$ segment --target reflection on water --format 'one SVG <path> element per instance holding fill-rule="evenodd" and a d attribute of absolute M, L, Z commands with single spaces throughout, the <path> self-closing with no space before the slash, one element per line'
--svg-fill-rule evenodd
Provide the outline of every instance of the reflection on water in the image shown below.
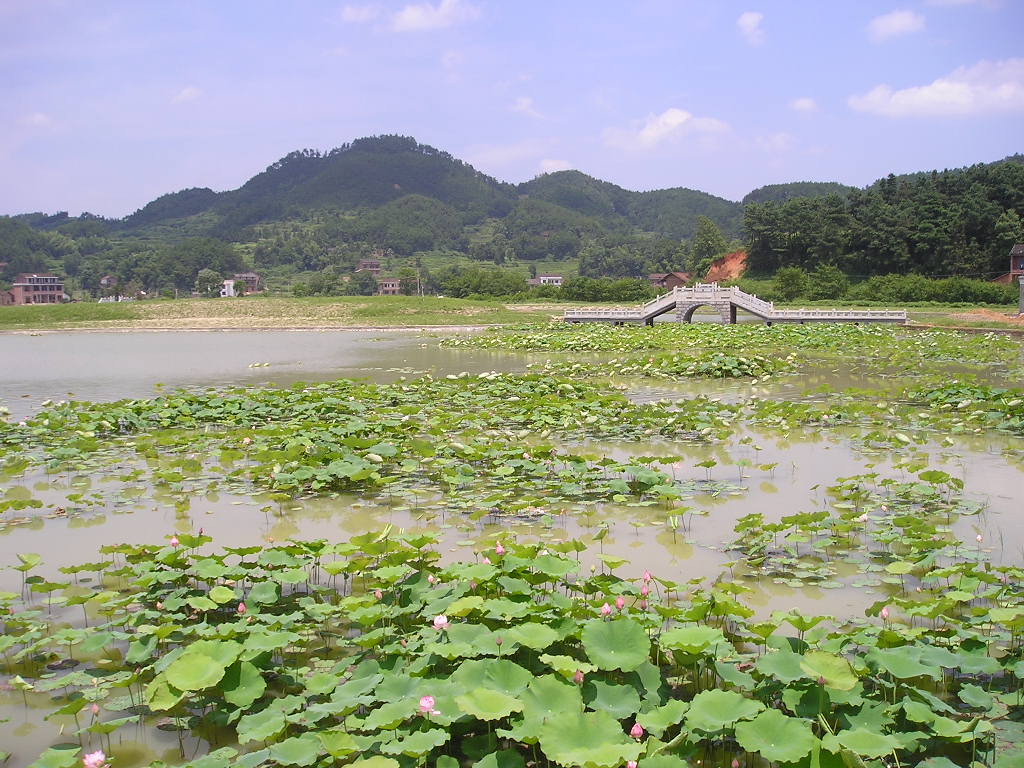
<path fill-rule="evenodd" d="M 750 577 L 726 548 L 738 518 L 758 511 L 773 521 L 787 514 L 828 508 L 827 487 L 838 479 L 870 471 L 908 480 L 894 464 L 908 456 L 860 451 L 838 431 L 804 429 L 781 434 L 754 430 L 738 433 L 730 442 L 708 445 L 658 439 L 647 444 L 595 443 L 562 447 L 563 451 L 602 454 L 618 459 L 648 455 L 677 457 L 666 470 L 678 479 L 716 482 L 713 494 L 704 493 L 684 502 L 689 507 L 674 530 L 664 506 L 591 505 L 540 519 L 485 519 L 475 522 L 457 514 L 442 515 L 410 501 L 337 496 L 284 502 L 219 490 L 187 495 L 147 486 L 132 468 L 145 460 L 125 459 L 115 472 L 88 474 L 32 472 L 12 478 L 0 477 L 2 499 L 43 504 L 5 513 L 24 522 L 0 528 L 0 565 L 10 566 L 19 552 L 38 552 L 45 559 L 40 574 L 59 581 L 58 567 L 90 560 L 104 543 L 151 543 L 174 532 L 205 530 L 218 549 L 298 538 L 343 539 L 390 524 L 400 529 L 440 532 L 444 559 L 463 559 L 479 537 L 500 532 L 536 540 L 588 539 L 606 526 L 608 533 L 590 555 L 599 551 L 628 560 L 621 574 L 636 577 L 645 569 L 675 582 L 721 577 L 750 588 L 746 601 L 761 614 L 793 608 L 839 616 L 857 616 L 882 593 L 841 585 L 793 587 L 770 579 Z M 0 337 L 0 354 L 22 363 L 0 369 L 0 399 L 19 419 L 33 412 L 45 398 L 107 399 L 152 395 L 159 382 L 167 388 L 265 384 L 352 376 L 384 381 L 421 370 L 442 374 L 461 371 L 522 370 L 547 356 L 439 349 L 432 338 L 411 334 L 352 331 L 260 333 L 107 333 Z M 1021 439 L 983 434 L 954 437 L 954 444 L 907 448 L 965 482 L 965 496 L 985 502 L 985 514 L 959 521 L 953 533 L 967 541 L 981 534 L 995 563 L 1020 563 L 1024 546 L 1024 527 L 1017 522 L 1024 453 Z M 751 396 L 796 398 L 809 388 L 886 388 L 893 380 L 862 375 L 856 365 L 830 364 L 808 374 L 782 376 L 760 383 L 717 381 L 645 386 L 632 391 L 637 399 L 675 398 L 700 393 L 732 400 Z M 50 744 L 59 725 L 74 733 L 74 721 L 43 724 L 42 715 L 52 707 L 48 695 L 0 691 L 0 746 L 18 751 L 9 765 L 21 768 Z M 179 758 L 177 735 L 148 723 L 113 734 L 119 768 Z M 20 589 L 20 574 L 0 570 L 0 589 Z M 846 576 L 855 576 L 853 567 L 840 563 Z M 100 588 L 82 575 L 83 587 Z M 77 500 L 67 510 L 69 493 Z"/>

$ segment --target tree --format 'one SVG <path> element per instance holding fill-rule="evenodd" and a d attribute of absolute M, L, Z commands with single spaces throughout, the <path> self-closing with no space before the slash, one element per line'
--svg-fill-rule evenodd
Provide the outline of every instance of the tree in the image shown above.
<path fill-rule="evenodd" d="M 818 265 L 809 276 L 808 295 L 809 299 L 836 299 L 844 297 L 849 289 L 849 280 L 843 272 L 833 265 L 824 263 Z"/>
<path fill-rule="evenodd" d="M 778 270 L 774 277 L 774 292 L 783 300 L 792 300 L 804 294 L 807 288 L 807 275 L 800 267 L 783 267 Z"/>
<path fill-rule="evenodd" d="M 728 250 L 728 245 L 717 225 L 709 218 L 705 216 L 699 216 L 696 231 L 693 238 L 689 258 L 687 263 L 688 271 L 695 274 L 701 274 L 706 271 L 705 264 L 709 265 L 712 260 Z"/>
<path fill-rule="evenodd" d="M 365 296 L 374 295 L 377 290 L 377 283 L 376 279 L 372 273 L 366 270 L 362 270 L 353 274 L 350 279 L 347 288 L 348 295 L 360 295 Z"/>
<path fill-rule="evenodd" d="M 223 279 L 220 274 L 213 270 L 205 267 L 198 272 L 195 282 L 195 289 L 200 295 L 210 297 L 218 296 L 223 285 Z"/>

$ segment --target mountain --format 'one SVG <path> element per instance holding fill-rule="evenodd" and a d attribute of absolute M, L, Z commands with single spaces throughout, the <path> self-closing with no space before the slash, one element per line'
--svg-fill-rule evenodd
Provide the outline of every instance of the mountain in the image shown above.
<path fill-rule="evenodd" d="M 765 185 L 750 192 L 742 200 L 742 204 L 770 202 L 780 203 L 795 198 L 806 198 L 823 197 L 830 194 L 837 194 L 844 198 L 858 188 L 835 182 L 814 182 L 803 181 L 778 184 Z"/>
<path fill-rule="evenodd" d="M 575 171 L 555 172 L 518 185 L 500 182 L 445 152 L 401 136 L 380 136 L 359 139 L 327 152 L 308 150 L 291 152 L 234 190 L 218 193 L 205 188 L 192 188 L 161 196 L 119 222 L 119 227 L 128 232 L 205 214 L 214 217 L 209 233 L 228 239 L 244 237 L 245 226 L 301 216 L 312 211 L 346 211 L 378 209 L 408 195 L 430 198 L 457 212 L 463 225 L 475 225 L 488 218 L 505 219 L 524 198 L 541 201 L 601 222 L 612 229 L 625 226 L 676 239 L 688 238 L 695 232 L 697 216 L 707 215 L 728 235 L 737 236 L 742 212 L 739 204 L 698 191 L 681 188 L 644 192 L 633 192 Z"/>

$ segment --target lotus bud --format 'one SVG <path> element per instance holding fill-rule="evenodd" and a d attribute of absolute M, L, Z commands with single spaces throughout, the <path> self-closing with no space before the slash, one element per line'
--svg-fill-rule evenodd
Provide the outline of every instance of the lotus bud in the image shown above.
<path fill-rule="evenodd" d="M 169 541 L 169 545 L 173 548 L 179 547 L 180 542 L 176 535 L 172 535 Z"/>
<path fill-rule="evenodd" d="M 94 716 L 99 714 L 100 709 L 98 705 L 99 704 L 93 703 L 90 708 L 91 712 Z"/>
<path fill-rule="evenodd" d="M 647 600 L 643 599 L 642 599 L 639 604 L 641 610 L 646 611 L 648 608 L 648 604 Z"/>
<path fill-rule="evenodd" d="M 403 648 L 407 647 L 407 641 L 404 637 L 400 640 L 400 644 Z"/>
<path fill-rule="evenodd" d="M 826 681 L 824 677 L 823 676 L 819 676 L 817 680 L 818 685 L 820 686 L 824 686 L 826 685 Z"/>
<path fill-rule="evenodd" d="M 641 588 L 640 592 L 642 596 L 646 597 L 647 596 L 649 595 L 649 589 L 646 583 Z"/>
<path fill-rule="evenodd" d="M 237 607 L 237 613 L 240 615 L 244 615 L 246 612 L 246 607 L 244 603 L 245 602 L 240 602 Z"/>
<path fill-rule="evenodd" d="M 880 616 L 883 621 L 888 620 L 889 616 L 889 611 L 887 606 L 881 609 Z"/>
<path fill-rule="evenodd" d="M 581 670 L 577 669 L 574 674 L 573 679 L 574 683 L 581 686 L 584 680 L 584 675 Z"/>
<path fill-rule="evenodd" d="M 374 595 L 375 599 L 379 601 L 383 599 L 383 594 L 381 590 L 377 589 L 376 591 L 375 589 Z"/>
<path fill-rule="evenodd" d="M 983 540 L 983 538 L 981 534 L 978 534 L 976 537 L 976 541 L 980 544 Z"/>
<path fill-rule="evenodd" d="M 485 564 L 491 564 L 491 562 L 488 557 L 484 556 L 481 561 Z"/>
<path fill-rule="evenodd" d="M 501 542 L 497 541 L 495 548 L 495 554 L 500 556 L 505 554 L 505 550 Z"/>
<path fill-rule="evenodd" d="M 634 739 L 638 740 L 642 738 L 644 734 L 644 730 L 642 726 L 637 722 L 635 722 L 630 731 L 629 734 Z"/>
<path fill-rule="evenodd" d="M 608 603 L 606 602 L 600 607 L 600 612 L 603 616 L 607 616 L 611 614 L 612 610 Z"/>
<path fill-rule="evenodd" d="M 738 760 L 739 759 L 734 758 L 731 762 L 731 768 L 739 768 L 740 764 Z"/>
<path fill-rule="evenodd" d="M 621 595 L 616 597 L 615 602 L 616 609 L 621 612 L 625 605 L 625 601 Z"/>
<path fill-rule="evenodd" d="M 642 576 L 642 580 L 645 584 L 646 583 L 650 582 L 652 580 L 652 576 L 649 571 L 645 570 Z"/>
<path fill-rule="evenodd" d="M 433 584 L 435 583 L 435 577 L 432 575 L 428 575 L 428 583 Z"/>
<path fill-rule="evenodd" d="M 500 647 L 503 643 L 503 638 L 499 636 L 495 638 L 495 642 L 498 647 Z"/>

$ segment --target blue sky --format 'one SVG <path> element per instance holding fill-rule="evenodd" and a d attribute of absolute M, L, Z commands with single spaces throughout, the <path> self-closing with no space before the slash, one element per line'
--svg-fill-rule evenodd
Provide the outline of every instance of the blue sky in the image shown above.
<path fill-rule="evenodd" d="M 800 180 L 832 180 L 862 186 L 885 174 L 984 163 L 1024 150 L 1024 2 L 1017 0 L 691 2 L 687 0 L 440 0 L 331 2 L 207 1 L 1 0 L 0 10 L 0 213 L 65 210 L 123 217 L 162 193 L 193 186 L 233 189 L 290 150 L 309 147 L 326 150 L 360 136 L 398 132 L 447 151 L 502 180 L 520 182 L 545 171 L 572 168 L 635 190 L 685 186 L 736 200 L 762 184 Z"/>

